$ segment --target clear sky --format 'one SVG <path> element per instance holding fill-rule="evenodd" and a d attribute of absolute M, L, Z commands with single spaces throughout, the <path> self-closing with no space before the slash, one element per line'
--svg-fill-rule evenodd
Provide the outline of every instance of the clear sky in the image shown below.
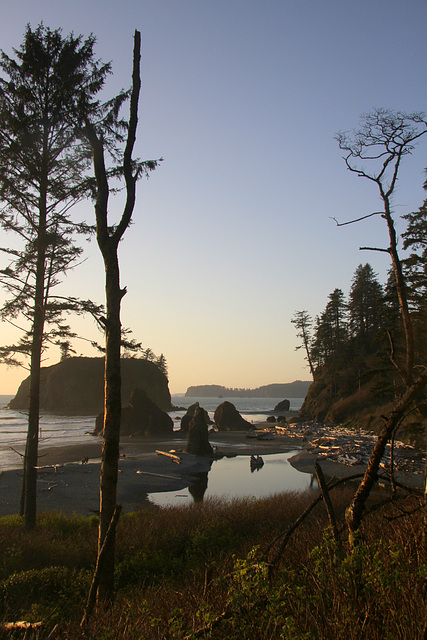
<path fill-rule="evenodd" d="M 142 86 L 137 155 L 145 159 L 163 157 L 164 161 L 148 181 L 140 181 L 133 224 L 120 244 L 121 284 L 129 289 L 122 306 L 123 325 L 133 328 L 135 338 L 168 360 L 171 393 L 182 392 L 194 384 L 220 384 L 233 387 L 252 387 L 310 377 L 301 351 L 295 351 L 297 341 L 291 319 L 296 310 L 306 309 L 313 317 L 324 309 L 329 293 L 339 287 L 347 294 L 357 264 L 370 262 L 383 283 L 389 266 L 387 254 L 359 252 L 359 245 L 387 246 L 386 230 L 377 218 L 339 229 L 331 219 L 347 220 L 378 210 L 379 202 L 375 186 L 346 171 L 334 134 L 357 126 L 360 114 L 381 107 L 411 112 L 427 110 L 427 86 L 425 80 L 427 5 L 426 0 L 206 0 L 81 0 L 1 0 L 0 47 L 9 55 L 22 41 L 26 23 L 62 27 L 65 33 L 96 34 L 98 58 L 114 63 L 105 96 L 129 86 L 134 28 L 142 31 Z M 427 147 L 424 141 L 404 163 L 394 204 L 397 217 L 418 208 L 426 196 L 422 188 L 427 164 Z M 87 247 L 86 262 L 66 278 L 63 291 L 104 302 L 103 262 L 94 242 Z M 0 367 L 0 393 L 13 393 L 27 372 Z M 84 336 L 99 337 L 91 319 L 74 325 Z M 14 336 L 3 322 L 1 343 L 9 343 Z M 82 341 L 74 344 L 78 353 L 93 355 Z M 84 208 L 87 220 L 94 220 L 90 202 Z M 53 364 L 59 356 L 53 352 L 45 364 Z"/>

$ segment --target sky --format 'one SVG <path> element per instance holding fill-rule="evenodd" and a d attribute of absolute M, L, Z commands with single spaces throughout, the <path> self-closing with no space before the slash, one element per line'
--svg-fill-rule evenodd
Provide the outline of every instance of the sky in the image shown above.
<path fill-rule="evenodd" d="M 296 310 L 306 310 L 313 318 L 324 310 L 329 294 L 338 287 L 347 295 L 358 264 L 369 262 L 384 284 L 389 266 L 388 254 L 358 251 L 361 245 L 387 247 L 387 230 L 378 216 L 352 226 L 338 227 L 332 219 L 346 221 L 378 210 L 380 204 L 375 185 L 347 171 L 334 135 L 358 126 L 360 115 L 379 107 L 410 112 L 427 110 L 427 87 L 425 79 L 427 4 L 426 0 L 233 0 L 16 0 L 12 3 L 1 0 L 0 48 L 9 55 L 21 44 L 26 24 L 63 28 L 62 32 L 97 36 L 96 56 L 114 66 L 102 96 L 110 97 L 130 84 L 134 29 L 142 31 L 142 86 L 135 156 L 146 159 L 165 159 L 149 179 L 139 182 L 133 222 L 120 244 L 121 285 L 129 291 L 122 301 L 122 324 L 132 329 L 135 338 L 168 361 L 170 393 L 185 392 L 190 385 L 213 384 L 244 388 L 311 378 L 291 320 Z M 398 232 L 405 230 L 401 215 L 419 208 L 426 196 L 423 186 L 427 164 L 427 140 L 423 140 L 402 165 L 397 192 L 393 202 Z M 104 303 L 104 268 L 96 243 L 85 244 L 85 262 L 66 277 L 62 291 Z M 29 372 L 0 365 L 0 393 L 12 395 Z M 71 321 L 82 337 L 102 339 L 91 319 Z M 83 203 L 75 215 L 94 221 L 93 204 Z M 8 344 L 16 337 L 13 329 L 3 322 L 1 343 Z M 96 355 L 82 339 L 73 344 L 78 354 Z M 58 362 L 58 352 L 46 353 L 45 366 Z M 121 213 L 119 201 L 110 205 L 112 219 Z M 6 240 L 0 231 L 0 246 Z"/>

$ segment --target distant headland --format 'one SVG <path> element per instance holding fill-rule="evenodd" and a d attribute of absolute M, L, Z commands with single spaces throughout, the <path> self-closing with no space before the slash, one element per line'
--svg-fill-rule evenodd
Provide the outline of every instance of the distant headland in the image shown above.
<path fill-rule="evenodd" d="M 298 380 L 291 383 L 279 383 L 271 384 L 252 389 L 229 388 L 219 385 L 204 385 L 190 386 L 185 393 L 185 397 L 252 397 L 275 398 L 305 398 L 309 387 L 312 381 L 302 381 Z"/>

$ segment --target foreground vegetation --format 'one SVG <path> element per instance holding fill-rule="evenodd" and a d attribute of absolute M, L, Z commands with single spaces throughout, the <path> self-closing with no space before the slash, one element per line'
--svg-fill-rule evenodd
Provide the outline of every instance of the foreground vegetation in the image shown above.
<path fill-rule="evenodd" d="M 352 551 L 338 547 L 330 532 L 326 512 L 321 502 L 290 539 L 279 560 L 275 563 L 279 541 L 266 552 L 270 544 L 293 523 L 313 500 L 313 493 L 297 494 L 290 493 L 259 500 L 236 501 L 230 504 L 212 501 L 187 507 L 143 510 L 122 516 L 118 527 L 115 576 L 116 600 L 111 609 L 97 609 L 84 630 L 80 625 L 96 560 L 98 518 L 66 517 L 55 513 L 40 514 L 35 530 L 26 531 L 19 516 L 0 518 L 0 542 L 3 552 L 0 562 L 1 620 L 6 621 L 25 620 L 44 624 L 31 631 L 3 631 L 3 637 L 50 638 L 144 639 L 223 638 L 247 639 L 366 638 L 421 638 L 424 622 L 427 559 L 421 498 L 411 496 L 373 511 L 364 521 L 359 542 Z M 348 487 L 333 494 L 334 508 L 340 522 L 354 490 Z"/>

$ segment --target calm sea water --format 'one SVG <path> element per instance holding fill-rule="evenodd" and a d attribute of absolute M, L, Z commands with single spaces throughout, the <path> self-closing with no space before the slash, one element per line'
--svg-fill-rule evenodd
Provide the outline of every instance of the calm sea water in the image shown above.
<path fill-rule="evenodd" d="M 248 455 L 214 462 L 208 476 L 205 496 L 242 497 L 260 496 L 286 490 L 303 490 L 310 485 L 310 476 L 296 471 L 286 462 L 292 453 L 264 456 L 265 466 L 251 474 Z M 0 400 L 0 470 L 15 469 L 22 467 L 22 459 L 20 455 L 24 453 L 27 427 L 27 412 L 12 411 L 6 407 L 13 396 L 1 395 Z M 95 437 L 90 435 L 94 427 L 96 417 L 86 416 L 63 416 L 44 414 L 40 418 L 40 444 L 51 446 L 61 446 L 65 444 L 78 444 L 90 441 Z M 248 421 L 256 422 L 263 421 L 283 398 L 227 398 Z M 188 398 L 183 395 L 172 395 L 172 404 L 181 409 L 170 413 L 177 430 L 186 409 L 196 401 L 213 416 L 215 410 L 226 398 Z M 188 489 L 183 491 L 158 494 L 151 494 L 150 499 L 158 505 L 181 504 L 194 500 Z M 289 398 L 292 410 L 299 411 L 304 398 Z"/>

